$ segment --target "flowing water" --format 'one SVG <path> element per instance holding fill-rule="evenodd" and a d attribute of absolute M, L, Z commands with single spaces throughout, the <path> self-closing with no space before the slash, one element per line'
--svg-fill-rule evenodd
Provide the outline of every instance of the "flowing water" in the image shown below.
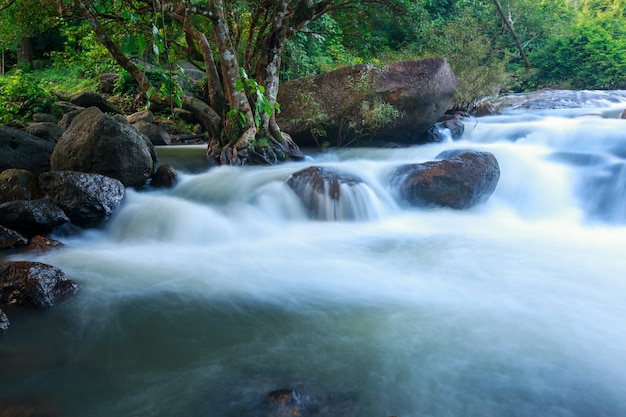
<path fill-rule="evenodd" d="M 0 337 L 0 405 L 36 404 L 60 416 L 207 416 L 228 417 L 267 416 L 264 400 L 273 389 L 295 389 L 301 394 L 302 416 L 362 417 L 527 416 L 625 416 L 626 406 L 626 120 L 617 119 L 626 102 L 624 91 L 594 95 L 591 100 L 548 110 L 509 107 L 502 115 L 465 120 L 466 130 L 462 140 L 408 148 L 332 150 L 311 156 L 306 162 L 264 168 L 202 168 L 198 158 L 173 159 L 173 152 L 203 152 L 199 147 L 161 149 L 162 160 L 170 158 L 182 173 L 180 183 L 169 191 L 129 192 L 123 205 L 105 227 L 75 236 L 56 236 L 66 247 L 43 255 L 16 255 L 12 258 L 34 260 L 58 266 L 81 286 L 78 294 L 50 309 L 36 312 L 10 311 L 11 329 Z M 398 165 L 432 160 L 443 150 L 459 148 L 492 151 L 502 169 L 499 185 L 488 202 L 468 210 L 410 208 L 397 201 L 388 186 L 390 173 Z M 336 204 L 332 221 L 311 220 L 284 181 L 291 173 L 310 165 L 332 167 L 363 178 L 367 185 L 359 193 Z"/>

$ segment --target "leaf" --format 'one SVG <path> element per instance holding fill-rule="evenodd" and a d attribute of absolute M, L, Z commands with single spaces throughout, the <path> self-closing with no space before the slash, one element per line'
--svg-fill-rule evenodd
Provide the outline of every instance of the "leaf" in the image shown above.
<path fill-rule="evenodd" d="M 136 39 L 138 51 L 139 55 L 143 55 L 146 50 L 147 50 L 148 44 L 147 40 L 146 39 L 143 35 L 137 35 Z"/>
<path fill-rule="evenodd" d="M 137 47 L 136 39 L 135 36 L 131 35 L 126 35 L 123 40 L 121 46 L 121 50 L 123 54 L 128 55 L 129 55 L 136 51 Z"/>
<path fill-rule="evenodd" d="M 153 43 L 153 51 L 154 55 L 158 57 L 160 53 L 158 45 L 155 43 Z"/>

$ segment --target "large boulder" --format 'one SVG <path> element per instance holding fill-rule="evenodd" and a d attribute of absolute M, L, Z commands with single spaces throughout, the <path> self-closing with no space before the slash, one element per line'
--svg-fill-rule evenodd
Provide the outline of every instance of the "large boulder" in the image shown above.
<path fill-rule="evenodd" d="M 123 200 L 125 195 L 125 189 L 122 183 L 118 180 L 98 174 L 94 174 L 71 171 L 52 171 L 39 175 L 39 182 L 43 195 L 60 207 L 74 224 L 83 227 L 96 227 L 104 220 L 110 216 Z"/>
<path fill-rule="evenodd" d="M 0 203 L 18 200 L 28 200 L 38 198 L 40 193 L 37 176 L 30 171 L 22 169 L 8 169 L 0 172 Z"/>
<path fill-rule="evenodd" d="M 69 219 L 61 208 L 48 199 L 38 199 L 36 200 L 22 200 L 12 201 L 0 204 L 0 225 L 16 231 L 21 234 L 27 237 L 31 237 L 38 234 L 43 235 L 50 233 L 54 228 L 69 222 Z"/>
<path fill-rule="evenodd" d="M 498 163 L 494 155 L 488 152 L 465 151 L 443 154 L 438 156 L 445 159 L 416 164 L 404 165 L 396 169 L 392 176 L 392 184 L 397 191 L 400 197 L 412 205 L 420 207 L 439 206 L 461 209 L 468 208 L 486 201 L 494 191 L 499 180 L 500 172 Z"/>
<path fill-rule="evenodd" d="M 76 171 L 101 174 L 119 180 L 126 186 L 141 188 L 152 175 L 156 159 L 156 155 L 149 139 L 128 124 L 122 124 L 102 112 L 98 108 L 90 107 L 75 117 L 70 126 L 64 133 L 55 147 L 51 157 L 51 171 Z"/>
<path fill-rule="evenodd" d="M 315 146 L 321 140 L 333 145 L 344 145 L 357 142 L 359 138 L 372 139 L 412 144 L 425 142 L 424 134 L 445 112 L 450 106 L 457 87 L 457 80 L 445 58 L 431 58 L 423 60 L 395 62 L 383 68 L 375 68 L 364 65 L 348 67 L 311 78 L 298 79 L 281 84 L 277 100 L 281 105 L 281 112 L 276 118 L 282 129 L 291 135 L 299 146 Z"/>
<path fill-rule="evenodd" d="M 76 291 L 77 285 L 66 277 L 60 269 L 53 266 L 37 262 L 20 261 L 0 264 L 0 305 L 10 305 L 41 308 L 53 306 L 59 299 Z"/>
<path fill-rule="evenodd" d="M 54 148 L 54 143 L 48 141 L 14 128 L 0 126 L 0 171 L 13 168 L 25 169 L 37 173 L 46 171 L 50 169 L 50 157 Z"/>
<path fill-rule="evenodd" d="M 286 184 L 291 188 L 301 201 L 306 211 L 311 218 L 322 220 L 363 220 L 369 216 L 366 209 L 368 203 L 364 199 L 364 195 L 368 192 L 363 188 L 367 186 L 363 180 L 351 174 L 320 166 L 312 166 L 291 174 L 286 180 Z"/>

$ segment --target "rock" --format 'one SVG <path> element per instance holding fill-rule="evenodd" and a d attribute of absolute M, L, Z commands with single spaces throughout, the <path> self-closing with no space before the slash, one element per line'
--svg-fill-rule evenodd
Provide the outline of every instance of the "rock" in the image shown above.
<path fill-rule="evenodd" d="M 161 126 L 157 124 L 144 121 L 139 121 L 133 124 L 133 126 L 136 129 L 141 133 L 148 137 L 154 146 L 159 146 L 168 145 L 171 143 L 171 139 L 169 133 Z"/>
<path fill-rule="evenodd" d="M 53 143 L 56 143 L 63 133 L 64 129 L 55 123 L 49 122 L 37 122 L 39 123 L 34 123 L 26 127 L 25 131 L 30 134 Z"/>
<path fill-rule="evenodd" d="M 396 169 L 392 177 L 392 184 L 402 199 L 417 207 L 442 206 L 457 209 L 462 209 L 471 207 L 486 201 L 494 191 L 498 183 L 500 172 L 498 162 L 493 154 L 486 152 L 464 151 L 440 155 L 446 159 L 402 166 Z"/>
<path fill-rule="evenodd" d="M 280 389 L 269 393 L 266 399 L 266 409 L 264 415 L 268 417 L 304 417 L 308 415 L 316 415 L 319 410 L 319 404 L 311 398 L 291 389 Z"/>
<path fill-rule="evenodd" d="M 51 171 L 75 171 L 100 174 L 120 180 L 124 186 L 141 188 L 151 176 L 156 160 L 156 154 L 149 140 L 130 125 L 121 124 L 95 107 L 91 107 L 75 117 L 70 126 L 64 133 L 55 147 L 51 157 Z"/>
<path fill-rule="evenodd" d="M 493 104 L 489 102 L 482 102 L 477 105 L 473 111 L 473 115 L 477 117 L 482 117 L 487 116 L 494 115 L 498 114 L 498 110 L 496 106 Z"/>
<path fill-rule="evenodd" d="M 26 248 L 29 251 L 41 252 L 42 253 L 50 251 L 50 250 L 64 246 L 62 242 L 42 236 L 36 235 L 30 239 Z"/>
<path fill-rule="evenodd" d="M 68 113 L 74 111 L 81 111 L 85 109 L 85 107 L 74 104 L 67 101 L 60 101 L 55 103 L 55 107 L 56 106 L 61 109 L 62 113 Z"/>
<path fill-rule="evenodd" d="M 54 228 L 70 221 L 61 208 L 48 199 L 38 199 L 36 200 L 26 200 L 12 201 L 0 204 L 0 225 L 13 230 L 27 237 L 29 237 L 40 234 L 43 235 L 50 233 Z"/>
<path fill-rule="evenodd" d="M 464 124 L 460 120 L 456 119 L 451 119 L 441 122 L 437 122 L 434 126 L 429 129 L 427 133 L 427 142 L 440 142 L 444 141 L 449 138 L 452 140 L 457 140 L 461 138 L 464 132 Z"/>
<path fill-rule="evenodd" d="M 0 172 L 12 168 L 26 169 L 35 173 L 43 172 L 50 169 L 50 157 L 53 151 L 55 145 L 50 142 L 16 129 L 0 126 Z"/>
<path fill-rule="evenodd" d="M 287 178 L 286 183 L 295 193 L 303 204 L 308 214 L 315 219 L 326 220 L 344 220 L 357 219 L 364 216 L 360 211 L 360 205 L 353 202 L 359 201 L 360 195 L 356 188 L 365 185 L 363 180 L 353 175 L 318 166 L 312 166 L 292 174 Z"/>
<path fill-rule="evenodd" d="M 13 405 L 11 406 L 0 406 L 0 417 L 55 417 L 55 414 L 48 410 L 44 408 L 35 406 L 27 405 Z"/>
<path fill-rule="evenodd" d="M 111 215 L 124 199 L 125 191 L 123 184 L 118 180 L 98 174 L 69 171 L 52 171 L 39 175 L 39 182 L 43 195 L 60 207 L 74 224 L 83 227 L 95 227 Z"/>
<path fill-rule="evenodd" d="M 150 186 L 157 188 L 170 188 L 176 184 L 178 177 L 178 175 L 176 171 L 171 165 L 167 164 L 162 164 L 156 171 L 153 175 L 151 179 Z"/>
<path fill-rule="evenodd" d="M 152 123 L 154 120 L 154 114 L 148 109 L 144 109 L 146 110 L 139 111 L 127 116 L 126 118 L 127 120 L 130 124 L 134 124 L 138 122 L 143 121 L 148 123 Z"/>
<path fill-rule="evenodd" d="M 305 78 L 281 83 L 278 100 L 281 105 L 281 112 L 276 118 L 282 129 L 291 136 L 299 146 L 318 146 L 315 136 L 325 134 L 324 139 L 332 146 L 354 142 L 360 137 L 412 144 L 421 143 L 424 134 L 444 113 L 450 106 L 457 87 L 457 80 L 445 58 L 430 58 L 417 61 L 400 61 L 383 68 L 375 68 L 363 65 L 349 67 L 311 78 Z"/>
<path fill-rule="evenodd" d="M 63 130 L 67 130 L 71 124 L 71 123 L 75 117 L 81 113 L 85 109 L 82 109 L 78 110 L 73 110 L 68 112 L 64 114 L 58 124 Z"/>
<path fill-rule="evenodd" d="M 6 332 L 8 329 L 10 325 L 8 318 L 4 312 L 0 308 L 0 333 Z"/>
<path fill-rule="evenodd" d="M 626 119 L 626 110 L 625 108 L 621 114 L 620 118 L 622 119 Z"/>
<path fill-rule="evenodd" d="M 0 250 L 5 249 L 9 249 L 13 248 L 27 245 L 28 241 L 26 238 L 17 232 L 11 229 L 9 229 L 3 226 L 0 226 Z"/>
<path fill-rule="evenodd" d="M 38 123 L 56 123 L 57 121 L 54 115 L 46 113 L 37 112 L 33 114 L 32 118 L 33 122 Z"/>
<path fill-rule="evenodd" d="M 39 186 L 36 175 L 30 171 L 23 169 L 8 169 L 0 172 L 0 203 L 18 200 L 29 200 L 39 198 L 40 194 Z"/>
<path fill-rule="evenodd" d="M 80 106 L 84 108 L 95 107 L 99 108 L 102 112 L 107 113 L 111 113 L 124 114 L 121 110 L 111 103 L 107 101 L 104 97 L 96 93 L 88 92 L 83 92 L 75 95 L 71 97 L 70 102 L 75 105 Z"/>
<path fill-rule="evenodd" d="M 44 308 L 53 306 L 59 299 L 76 291 L 78 286 L 66 277 L 60 269 L 53 266 L 37 262 L 20 261 L 0 264 L 0 304 L 28 307 Z"/>
<path fill-rule="evenodd" d="M 116 73 L 102 73 L 99 78 L 99 85 L 100 89 L 103 93 L 110 94 L 114 92 L 116 82 L 120 75 Z"/>

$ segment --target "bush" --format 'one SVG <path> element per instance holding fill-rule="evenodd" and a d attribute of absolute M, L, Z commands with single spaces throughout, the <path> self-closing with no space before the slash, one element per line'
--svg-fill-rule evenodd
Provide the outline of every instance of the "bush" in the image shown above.
<path fill-rule="evenodd" d="M 16 69 L 10 74 L 0 78 L 0 96 L 2 100 L 0 104 L 0 122 L 5 123 L 15 119 L 26 121 L 36 112 L 52 112 L 52 108 L 56 99 L 51 93 L 47 92 L 41 81 L 31 73 Z"/>

